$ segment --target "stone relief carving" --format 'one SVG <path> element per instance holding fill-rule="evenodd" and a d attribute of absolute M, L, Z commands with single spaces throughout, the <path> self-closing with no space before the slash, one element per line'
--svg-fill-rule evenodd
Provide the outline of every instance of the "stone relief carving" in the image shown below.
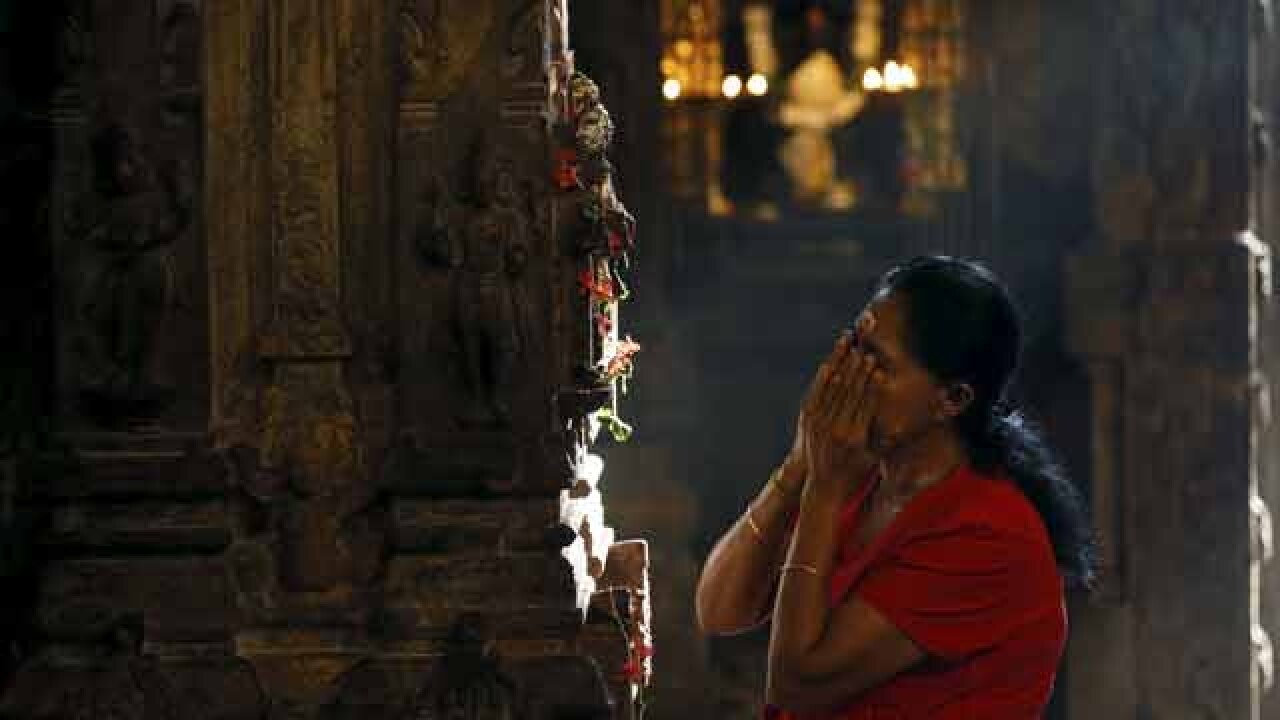
<path fill-rule="evenodd" d="M 516 78 L 528 74 L 530 69 L 540 73 L 545 65 L 543 55 L 546 35 L 545 28 L 547 20 L 545 0 L 528 0 L 527 4 L 517 12 L 511 25 L 506 51 L 502 66 L 504 75 L 508 78 Z"/>
<path fill-rule="evenodd" d="M 494 646 L 495 638 L 487 621 L 480 615 L 466 615 L 456 623 L 449 638 L 449 646 L 436 671 L 416 695 L 407 714 L 408 720 L 517 720 L 528 716 L 523 710 L 518 683 L 502 668 L 502 661 Z"/>
<path fill-rule="evenodd" d="M 399 28 L 399 59 L 404 84 L 403 97 L 418 100 L 429 100 L 446 97 L 454 91 L 473 62 L 493 23 L 494 0 L 412 0 L 401 6 Z"/>
<path fill-rule="evenodd" d="M 160 69 L 160 80 L 166 96 L 166 102 L 172 109 L 190 111 L 198 102 L 202 68 L 200 58 L 201 38 L 200 9 L 199 0 L 175 0 L 162 22 L 160 41 L 161 64 Z"/>
<path fill-rule="evenodd" d="M 229 466 L 235 542 L 223 557 L 245 613 L 216 628 L 219 639 L 207 644 L 161 640 L 164 667 L 137 661 L 142 631 L 119 640 L 133 659 L 87 682 L 67 681 L 68 695 L 56 717 L 314 717 L 309 709 L 294 708 L 263 671 L 259 676 L 272 698 L 269 709 L 251 667 L 238 673 L 241 693 L 255 702 L 236 705 L 223 684 L 204 681 L 209 670 L 192 671 L 188 664 L 202 664 L 184 653 L 227 653 L 222 632 L 233 631 L 239 644 L 247 627 L 265 621 L 283 625 L 281 636 L 305 626 L 363 627 L 361 613 L 372 605 L 359 599 L 339 606 L 349 588 L 373 588 L 383 567 L 385 531 L 372 483 L 364 472 L 360 424 L 369 409 L 348 395 L 341 374 L 352 368 L 340 343 L 280 344 L 266 354 L 256 335 L 226 352 L 235 369 L 223 413 L 238 422 L 215 442 L 225 450 L 215 459 Z M 199 0 L 142 0 L 157 11 L 146 20 L 158 30 L 147 76 L 159 81 L 142 108 L 124 107 L 120 117 L 144 121 L 125 135 L 149 141 L 132 160 L 156 181 L 149 192 L 156 209 L 134 216 L 129 208 L 148 204 L 131 196 L 96 197 L 73 239 L 82 244 L 101 227 L 126 229 L 122 236 L 146 247 L 129 260 L 105 255 L 77 288 L 89 297 L 105 286 L 112 303 L 97 302 L 124 320 L 102 324 L 152 330 L 131 346 L 154 344 L 163 331 L 165 313 L 177 302 L 185 280 L 173 274 L 174 249 L 203 251 L 182 240 L 200 211 L 187 187 L 202 178 L 198 162 L 183 165 L 167 141 L 201 136 L 198 84 L 203 82 L 201 35 L 208 29 L 211 68 L 222 64 L 227 49 L 259 41 L 288 24 L 278 23 L 247 41 L 232 31 L 251 29 L 257 18 L 239 6 L 209 6 L 217 22 L 203 28 Z M 473 405 L 471 420 L 489 427 L 511 421 L 511 386 L 539 336 L 529 315 L 535 305 L 525 294 L 532 286 L 541 302 L 551 283 L 525 283 L 531 273 L 542 272 L 542 243 L 552 225 L 547 190 L 529 178 L 536 152 L 519 160 L 499 151 L 476 156 L 477 186 L 455 196 L 440 182 L 440 222 L 427 229 L 454 301 L 452 322 L 460 329 L 456 350 Z M 441 682 L 422 688 L 410 717 L 525 718 L 611 717 L 606 700 L 577 690 L 602 684 L 593 667 L 561 657 L 548 658 L 542 684 L 529 683 L 495 652 L 492 634 L 466 622 L 458 627 L 449 657 L 452 668 L 432 677 Z M 409 83 L 429 93 L 451 93 L 472 66 L 468 54 L 438 40 L 457 26 L 468 28 L 472 55 L 483 41 L 493 2 L 415 2 L 427 12 L 406 22 L 435 39 L 418 37 Z M 329 258 L 336 255 L 335 244 L 291 242 L 322 223 L 306 220 L 315 210 L 308 197 L 269 194 L 287 186 L 300 195 L 327 196 L 338 190 L 315 182 L 313 142 L 280 131 L 266 140 L 290 158 L 289 183 L 258 180 L 244 194 L 273 208 L 244 216 L 282 224 L 290 243 L 278 257 Z M 290 286 L 270 288 L 293 328 L 318 318 L 328 324 L 328 294 L 348 269 L 302 265 L 276 274 Z M 509 56 L 503 56 L 503 38 L 493 38 L 493 67 L 523 78 L 540 67 L 540 3 L 532 3 L 513 17 Z M 58 621 L 91 632 L 116 632 L 119 602 L 94 579 L 85 579 Z M 502 466 L 482 478 L 490 493 L 509 491 L 519 476 L 506 468 L 544 448 L 528 446 L 538 440 L 499 431 L 481 434 L 485 443 L 514 445 L 498 454 L 487 444 L 471 452 Z M 266 119 L 259 78 L 241 84 L 222 73 L 208 99 L 210 106 L 239 102 L 228 97 L 242 91 L 257 98 L 247 106 L 231 108 L 275 128 L 294 127 L 292 113 L 309 105 L 299 102 Z M 272 648 L 292 683 L 309 684 L 328 657 L 308 665 L 303 650 L 287 640 Z M 268 303 L 240 294 L 240 285 L 215 285 L 231 302 L 245 302 L 245 327 L 261 322 Z M 78 72 L 95 45 L 87 36 L 67 41 L 67 66 Z M 96 266 L 124 266 L 126 283 L 98 285 Z M 549 541 L 556 551 L 573 540 L 572 529 L 556 525 Z M 555 695 L 560 703 L 536 714 L 528 711 L 543 695 Z M 139 373 L 145 382 L 163 383 L 164 374 L 144 363 Z M 404 711 L 410 683 L 397 692 L 395 712 Z M 164 301 L 142 308 L 129 299 L 140 294 Z M 210 156 L 212 162 L 236 172 L 239 160 Z M 244 285 L 247 295 L 270 281 L 258 275 Z M 508 146 L 546 138 L 534 132 Z M 95 342 L 110 334 L 96 326 L 90 336 Z M 394 9 L 385 26 L 394 42 Z M 323 603 L 326 613 L 297 614 Z M 562 451 L 564 442 L 548 441 L 551 453 Z M 565 474 L 547 473 L 548 483 L 559 483 Z M 226 261 L 226 254 L 212 255 L 210 265 Z M 261 57 L 248 62 L 256 76 Z M 98 1 L 99 19 L 110 4 Z M 201 615 L 181 607 L 182 617 Z M 315 353 L 299 361 L 294 353 Z M 177 593 L 155 591 L 166 599 Z M 123 413 L 126 420 L 143 413 Z"/>
<path fill-rule="evenodd" d="M 268 614 L 280 605 L 281 592 L 340 592 L 371 585 L 382 568 L 385 544 L 385 526 L 372 482 L 367 482 L 350 399 L 328 372 L 326 378 L 310 378 L 306 367 L 281 367 L 277 384 L 268 389 L 263 400 L 266 411 L 260 450 L 243 447 L 232 448 L 227 456 L 231 484 L 239 491 L 238 521 L 228 559 L 238 598 L 245 609 Z"/>
<path fill-rule="evenodd" d="M 95 672 L 66 677 L 47 690 L 53 699 L 51 703 L 57 710 L 56 717 L 68 720 L 142 720 L 148 717 L 148 705 L 146 695 L 127 659 L 123 659 Z"/>
<path fill-rule="evenodd" d="M 68 222 L 68 231 L 79 242 L 75 296 L 77 348 L 80 356 L 79 401 L 85 414 L 104 424 L 127 424 L 155 418 L 173 401 L 173 390 L 157 373 L 154 353 L 160 333 L 176 299 L 174 247 L 190 224 L 193 190 L 159 174 L 139 140 L 135 129 L 114 122 L 99 130 L 91 142 L 93 176 L 97 192 Z"/>
<path fill-rule="evenodd" d="M 165 0 L 122 6 L 119 25 L 103 20 L 111 16 L 102 4 L 81 0 L 68 4 L 58 27 L 53 95 L 54 139 L 53 200 L 49 208 L 59 302 L 58 344 L 61 409 L 100 428 L 159 427 L 187 421 L 200 411 L 199 391 L 193 387 L 204 377 L 195 344 L 203 302 L 200 252 L 201 116 L 200 17 L 199 0 Z M 191 346 L 172 336 L 189 327 Z M 123 40 L 141 34 L 142 42 Z"/>
<path fill-rule="evenodd" d="M 431 181 L 416 242 L 429 265 L 445 268 L 450 274 L 450 319 L 457 345 L 461 373 L 467 395 L 456 419 L 468 427 L 505 427 L 511 424 L 517 365 L 532 339 L 529 299 L 524 284 L 532 236 L 528 222 L 526 197 L 518 186 L 512 157 L 499 147 L 481 149 L 475 165 L 474 189 L 468 201 L 455 200 L 440 177 Z"/>
<path fill-rule="evenodd" d="M 142 720 L 183 718 L 198 720 L 226 717 L 264 717 L 265 704 L 251 667 L 240 660 L 225 655 L 171 662 L 143 652 L 141 625 L 123 626 L 92 648 L 67 649 L 24 666 L 10 681 L 0 707 L 0 716 L 11 718 L 57 718 L 67 720 Z"/>
<path fill-rule="evenodd" d="M 93 60 L 93 45 L 87 7 L 82 3 L 77 3 L 69 10 L 59 33 L 57 52 L 57 61 L 63 84 L 78 83 L 81 79 L 78 74 Z"/>
<path fill-rule="evenodd" d="M 448 43 L 440 42 L 439 32 L 443 30 L 441 23 L 440 3 L 434 3 L 429 6 L 428 14 L 423 23 L 418 22 L 411 10 L 401 11 L 401 64 L 409 84 L 414 87 L 426 85 L 433 73 L 433 68 L 441 68 L 449 62 L 451 53 Z"/>

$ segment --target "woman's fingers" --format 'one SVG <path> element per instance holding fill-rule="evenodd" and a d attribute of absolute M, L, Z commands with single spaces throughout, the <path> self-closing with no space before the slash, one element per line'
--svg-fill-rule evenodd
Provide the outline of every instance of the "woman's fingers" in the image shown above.
<path fill-rule="evenodd" d="M 847 362 L 852 344 L 852 337 L 846 332 L 840 337 L 832 353 L 824 364 L 827 369 L 828 377 L 816 400 L 815 414 L 823 418 L 824 422 L 829 421 L 833 408 L 841 395 L 841 388 L 846 381 L 848 373 Z"/>
<path fill-rule="evenodd" d="M 855 352 L 844 358 L 843 363 L 839 366 L 832 384 L 828 399 L 827 411 L 832 421 L 838 421 L 844 412 L 850 389 L 854 384 L 861 369 L 862 354 Z"/>
<path fill-rule="evenodd" d="M 872 356 L 860 353 L 855 372 L 845 388 L 845 398 L 834 421 L 841 440 L 847 444 L 858 444 L 865 441 L 865 428 L 856 421 L 869 403 L 869 390 L 875 370 L 875 362 Z"/>
<path fill-rule="evenodd" d="M 802 404 L 803 410 L 812 415 L 819 409 L 833 375 L 833 365 L 829 357 L 819 367 L 815 374 Z"/>
<path fill-rule="evenodd" d="M 880 390 L 884 379 L 883 372 L 874 369 L 869 375 L 862 398 L 850 422 L 851 434 L 865 444 L 867 440 L 871 422 L 875 415 L 880 398 Z"/>
<path fill-rule="evenodd" d="M 838 429 L 840 419 L 846 411 L 846 405 L 850 398 L 850 392 L 861 369 L 861 353 L 853 353 L 844 355 L 835 371 L 832 382 L 828 389 L 824 410 L 825 421 L 827 425 Z"/>
<path fill-rule="evenodd" d="M 802 403 L 802 407 L 806 409 L 812 408 L 815 404 L 817 400 L 821 396 L 830 377 L 830 367 L 828 362 L 823 362 L 816 371 Z"/>
<path fill-rule="evenodd" d="M 867 355 L 851 391 L 851 408 L 847 418 L 850 422 L 866 403 L 868 392 L 872 382 L 872 378 L 876 368 L 873 356 Z"/>
<path fill-rule="evenodd" d="M 851 344 L 851 339 L 848 333 L 844 333 L 838 340 L 830 355 L 826 358 L 817 371 L 806 395 L 804 403 L 806 407 L 815 405 L 825 394 L 834 374 L 834 370 L 839 366 L 839 360 Z"/>

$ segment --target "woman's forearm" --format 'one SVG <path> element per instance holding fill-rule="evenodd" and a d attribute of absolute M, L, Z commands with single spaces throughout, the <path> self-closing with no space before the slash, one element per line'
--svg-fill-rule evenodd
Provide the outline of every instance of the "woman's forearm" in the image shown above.
<path fill-rule="evenodd" d="M 796 510 L 798 490 L 785 491 L 767 482 L 745 511 L 716 544 L 703 567 L 696 591 L 697 620 L 703 633 L 710 634 L 733 634 L 755 627 L 767 617 L 773 598 L 774 581 L 787 546 L 789 520 Z M 789 489 L 803 487 L 803 471 L 785 465 L 779 482 Z"/>
<path fill-rule="evenodd" d="M 777 593 L 770 644 L 770 674 L 784 675 L 822 639 L 829 617 L 827 588 L 834 561 L 834 549 L 842 498 L 829 493 L 824 493 L 810 486 L 806 488 L 800 507 L 797 529 L 792 538 Z"/>

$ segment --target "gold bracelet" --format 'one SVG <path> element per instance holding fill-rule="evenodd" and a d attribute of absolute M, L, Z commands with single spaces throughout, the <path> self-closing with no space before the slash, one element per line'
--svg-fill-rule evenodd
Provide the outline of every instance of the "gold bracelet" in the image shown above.
<path fill-rule="evenodd" d="M 748 526 L 755 535 L 758 541 L 762 543 L 764 542 L 764 535 L 754 520 L 752 515 L 750 506 L 748 506 L 745 512 L 745 515 Z"/>
<path fill-rule="evenodd" d="M 783 565 L 782 570 L 784 573 L 791 570 L 798 570 L 803 571 L 812 575 L 815 577 L 820 577 L 819 571 L 814 566 L 797 563 L 788 563 Z"/>
<path fill-rule="evenodd" d="M 798 494 L 786 489 L 778 479 L 782 472 L 783 466 L 779 464 L 770 475 L 768 483 L 774 486 L 780 494 L 787 498 L 793 498 Z"/>

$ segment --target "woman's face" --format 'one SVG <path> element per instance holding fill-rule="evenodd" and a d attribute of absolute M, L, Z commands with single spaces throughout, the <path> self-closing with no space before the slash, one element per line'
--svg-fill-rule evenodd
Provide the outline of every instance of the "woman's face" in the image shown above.
<path fill-rule="evenodd" d="M 941 406 L 945 391 L 931 374 L 909 354 L 907 339 L 907 315 L 904 301 L 899 296 L 882 294 L 873 299 L 860 314 L 855 326 L 855 347 L 874 357 L 879 377 L 879 398 L 869 430 L 869 447 L 875 454 L 891 454 L 909 445 L 916 439 L 943 421 Z"/>

